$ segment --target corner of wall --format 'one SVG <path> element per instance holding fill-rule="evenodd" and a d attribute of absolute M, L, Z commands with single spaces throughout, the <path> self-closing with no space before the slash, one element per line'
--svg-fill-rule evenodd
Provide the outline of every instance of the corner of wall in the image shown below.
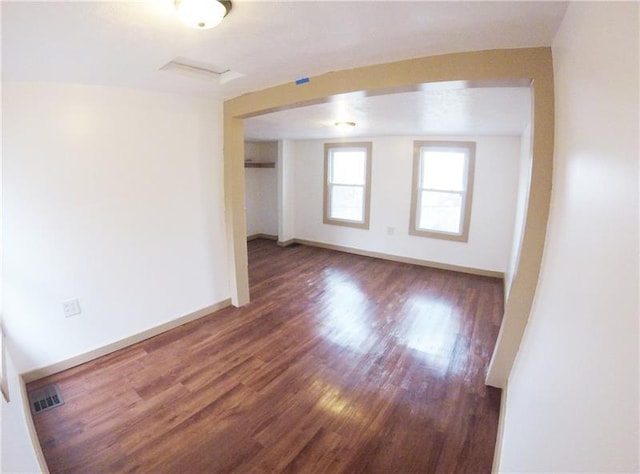
<path fill-rule="evenodd" d="M 2 400 L 1 417 L 2 430 L 0 456 L 0 472 L 36 472 L 49 473 L 38 439 L 29 409 L 28 399 L 24 380 L 22 375 L 18 373 L 11 357 L 10 348 L 6 353 L 8 386 L 10 394 L 10 402 Z"/>

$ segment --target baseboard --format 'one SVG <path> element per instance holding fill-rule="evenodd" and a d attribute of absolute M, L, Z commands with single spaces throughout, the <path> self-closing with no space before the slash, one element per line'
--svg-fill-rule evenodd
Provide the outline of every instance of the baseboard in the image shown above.
<path fill-rule="evenodd" d="M 508 299 L 507 290 L 507 286 L 506 275 L 504 279 L 503 277 L 503 312 L 506 312 L 507 301 Z"/>
<path fill-rule="evenodd" d="M 278 240 L 277 243 L 277 245 L 281 247 L 286 247 L 293 244 L 297 242 L 296 239 L 290 239 L 286 241 L 282 241 Z"/>
<path fill-rule="evenodd" d="M 93 360 L 165 332 L 182 325 L 209 315 L 231 305 L 231 299 L 229 298 L 189 314 L 123 339 L 88 352 L 51 365 L 26 372 L 21 375 L 25 383 L 31 382 L 60 372 Z"/>
<path fill-rule="evenodd" d="M 7 403 L 10 401 L 10 395 L 8 385 L 6 363 L 6 357 L 5 353 L 6 343 L 4 337 L 4 332 L 0 324 L 0 365 L 1 363 L 0 372 L 0 391 L 2 394 L 2 396 Z"/>
<path fill-rule="evenodd" d="M 269 234 L 257 233 L 258 234 L 253 234 L 249 236 L 247 236 L 247 241 L 250 241 L 258 239 L 264 239 L 277 241 L 278 240 L 278 236 Z"/>
<path fill-rule="evenodd" d="M 492 474 L 497 474 L 501 472 L 500 467 L 501 454 L 502 450 L 502 445 L 504 429 L 505 415 L 507 402 L 508 392 L 508 382 L 502 390 L 500 406 L 499 421 L 497 432 L 492 469 Z"/>
<path fill-rule="evenodd" d="M 44 454 L 42 450 L 32 416 L 26 386 L 26 382 L 23 375 L 19 375 L 18 378 L 20 387 L 19 388 L 22 407 L 24 411 L 24 415 L 27 429 L 40 469 L 43 474 L 49 474 L 50 472 L 48 468 Z"/>
<path fill-rule="evenodd" d="M 349 253 L 364 256 L 382 259 L 401 263 L 405 263 L 432 268 L 495 278 L 504 279 L 504 273 L 500 272 L 461 266 L 406 257 L 370 251 L 349 247 L 301 239 L 294 239 L 284 242 L 288 245 L 295 243 Z M 279 242 L 278 245 L 285 246 Z"/>

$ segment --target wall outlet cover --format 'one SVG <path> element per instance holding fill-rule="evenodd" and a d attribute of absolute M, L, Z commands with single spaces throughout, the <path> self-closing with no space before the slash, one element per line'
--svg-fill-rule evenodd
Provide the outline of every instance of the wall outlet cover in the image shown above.
<path fill-rule="evenodd" d="M 70 299 L 62 302 L 63 307 L 63 311 L 66 318 L 71 317 L 80 314 L 81 312 L 78 299 Z"/>

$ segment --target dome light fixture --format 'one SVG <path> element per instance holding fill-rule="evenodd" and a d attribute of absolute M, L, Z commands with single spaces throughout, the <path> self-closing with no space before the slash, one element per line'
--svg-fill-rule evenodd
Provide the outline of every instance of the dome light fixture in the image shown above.
<path fill-rule="evenodd" d="M 178 11 L 179 16 L 183 22 L 192 27 L 198 29 L 208 29 L 217 26 L 228 13 L 232 7 L 231 1 L 215 0 L 175 0 L 175 4 Z"/>
<path fill-rule="evenodd" d="M 339 128 L 339 129 L 346 130 L 350 129 L 356 126 L 356 123 L 351 121 L 338 121 L 340 122 L 335 122 L 335 126 Z"/>

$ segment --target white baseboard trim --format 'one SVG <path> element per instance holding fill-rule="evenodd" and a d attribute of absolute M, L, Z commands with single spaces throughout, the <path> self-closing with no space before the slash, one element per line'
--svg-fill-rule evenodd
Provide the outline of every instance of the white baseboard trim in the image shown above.
<path fill-rule="evenodd" d="M 295 243 L 349 253 L 364 256 L 388 260 L 401 263 L 405 263 L 432 268 L 488 277 L 504 279 L 504 273 L 495 271 L 480 269 L 430 261 L 370 251 L 349 247 L 306 240 L 297 238 L 284 242 L 278 242 L 278 246 L 286 246 Z"/>
<path fill-rule="evenodd" d="M 504 279 L 503 277 L 503 313 L 506 312 L 507 300 L 508 300 L 507 287 L 506 274 Z"/>
<path fill-rule="evenodd" d="M 282 241 L 278 240 L 277 242 L 277 245 L 281 247 L 286 247 L 295 243 L 296 243 L 296 239 L 290 239 L 286 241 Z"/>
<path fill-rule="evenodd" d="M 508 393 L 508 382 L 502 390 L 500 406 L 499 421 L 496 438 L 492 468 L 492 474 L 496 474 L 501 473 L 500 466 L 502 447 L 506 409 Z"/>
<path fill-rule="evenodd" d="M 228 298 L 219 302 L 155 327 L 149 329 L 115 342 L 60 362 L 44 367 L 32 370 L 21 374 L 22 379 L 27 383 L 49 376 L 85 363 L 160 334 L 177 327 L 211 314 L 227 307 L 231 305 L 231 299 Z"/>
<path fill-rule="evenodd" d="M 247 241 L 250 241 L 258 239 L 264 239 L 277 241 L 279 236 L 275 235 L 260 233 L 256 233 L 258 234 L 253 234 L 249 236 L 247 236 Z"/>
<path fill-rule="evenodd" d="M 27 391 L 24 376 L 20 375 L 18 377 L 20 388 L 20 399 L 19 401 L 22 405 L 24 412 L 27 430 L 33 446 L 35 455 L 39 465 L 40 469 L 43 474 L 49 474 L 50 472 L 47 465 L 45 457 L 42 450 L 33 420 Z"/>

